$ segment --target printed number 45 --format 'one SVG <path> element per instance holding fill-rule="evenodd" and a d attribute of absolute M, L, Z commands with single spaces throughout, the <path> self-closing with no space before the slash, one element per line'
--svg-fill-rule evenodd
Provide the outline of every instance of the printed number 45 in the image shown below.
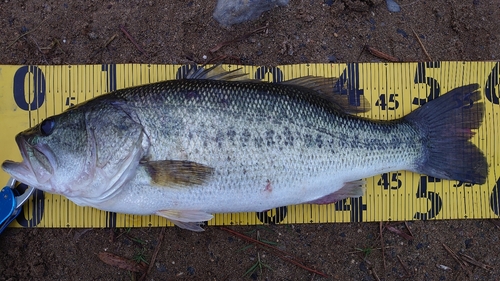
<path fill-rule="evenodd" d="M 397 94 L 390 94 L 389 93 L 388 98 L 386 94 L 381 94 L 375 105 L 376 106 L 380 107 L 383 110 L 396 110 L 399 106 L 399 101 L 395 98 L 399 95 Z"/>
<path fill-rule="evenodd" d="M 379 186 L 383 186 L 384 190 L 393 189 L 397 189 L 401 188 L 402 184 L 402 181 L 397 177 L 401 177 L 401 173 L 397 172 L 393 173 L 386 173 L 382 174 L 380 179 L 377 184 Z"/>

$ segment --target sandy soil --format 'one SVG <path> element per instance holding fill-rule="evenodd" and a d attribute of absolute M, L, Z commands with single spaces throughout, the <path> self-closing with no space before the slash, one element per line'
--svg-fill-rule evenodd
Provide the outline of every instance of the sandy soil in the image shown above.
<path fill-rule="evenodd" d="M 432 60 L 500 60 L 500 42 L 498 24 L 500 16 L 500 3 L 496 0 L 398 0 L 402 13 L 389 13 L 383 0 L 291 1 L 290 5 L 267 12 L 257 20 L 223 29 L 211 17 L 215 1 L 131 1 L 7 1 L 0 2 L 0 64 L 84 64 L 107 63 L 202 63 L 210 60 L 243 64 L 270 65 L 310 62 L 369 62 L 384 61 L 363 50 L 367 44 L 404 61 L 429 61 L 411 29 L 418 35 Z M 106 264 L 99 259 L 98 253 L 108 252 L 130 259 L 150 261 L 157 247 L 158 253 L 146 280 L 172 280 L 183 279 L 206 280 L 321 280 L 319 276 L 281 259 L 271 251 L 259 248 L 217 227 L 210 227 L 203 233 L 194 233 L 176 228 L 166 228 L 161 239 L 161 229 L 9 229 L 0 236 L 0 280 L 137 280 L 141 275 Z M 498 280 L 500 275 L 500 229 L 494 221 L 470 220 L 466 221 L 419 221 L 407 223 L 415 239 L 409 241 L 385 229 L 381 241 L 378 223 L 331 224 L 231 227 L 236 231 L 278 243 L 277 247 L 315 269 L 324 272 L 333 280 L 401 280 L 405 278 L 420 280 Z M 491 269 L 470 265 L 462 268 L 443 247 L 443 242 L 456 252 L 470 256 L 482 264 L 492 265 Z M 141 51 L 126 38 L 119 26 L 124 26 L 140 45 Z M 242 40 L 223 47 L 211 54 L 211 49 L 221 43 L 244 36 Z M 259 259 L 263 268 L 242 277 Z M 393 223 L 394 228 L 407 231 L 403 223 Z M 245 36 L 264 26 L 263 31 Z"/>

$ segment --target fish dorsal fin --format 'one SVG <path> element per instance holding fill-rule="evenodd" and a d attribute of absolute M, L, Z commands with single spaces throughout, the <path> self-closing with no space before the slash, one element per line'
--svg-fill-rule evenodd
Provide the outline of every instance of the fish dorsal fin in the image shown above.
<path fill-rule="evenodd" d="M 311 91 L 316 95 L 327 101 L 337 110 L 350 114 L 360 113 L 369 111 L 370 107 L 369 103 L 364 96 L 359 96 L 359 106 L 352 105 L 349 100 L 349 95 L 342 94 L 336 90 L 334 86 L 338 80 L 337 78 L 329 78 L 317 76 L 306 76 L 281 82 L 280 84 L 305 88 Z M 207 69 L 195 66 L 191 67 L 185 79 L 203 79 L 228 81 L 251 82 L 262 82 L 262 81 L 249 78 L 245 72 L 240 68 L 229 71 L 225 70 L 219 63 Z"/>
<path fill-rule="evenodd" d="M 141 163 L 151 178 L 152 184 L 168 187 L 177 187 L 199 185 L 206 183 L 209 178 L 212 174 L 214 169 L 205 165 L 190 161 L 170 160 L 162 160 L 160 161 L 149 161 Z"/>
<path fill-rule="evenodd" d="M 306 88 L 312 91 L 317 96 L 330 102 L 334 108 L 345 113 L 351 114 L 367 112 L 371 109 L 369 103 L 364 96 L 359 96 L 359 106 L 352 105 L 349 100 L 349 95 L 342 94 L 334 87 L 338 80 L 338 78 L 331 78 L 316 76 L 306 76 L 297 78 L 281 82 L 281 84 L 290 85 Z"/>
<path fill-rule="evenodd" d="M 234 70 L 228 71 L 223 68 L 220 64 L 218 64 L 206 69 L 202 67 L 193 66 L 186 75 L 185 79 L 205 79 L 214 80 L 235 81 L 255 81 L 247 77 L 247 73 L 246 73 L 240 68 Z"/>

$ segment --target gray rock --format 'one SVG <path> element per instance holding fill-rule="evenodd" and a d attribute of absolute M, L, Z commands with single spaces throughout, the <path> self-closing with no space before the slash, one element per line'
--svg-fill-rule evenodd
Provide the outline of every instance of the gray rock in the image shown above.
<path fill-rule="evenodd" d="M 395 1 L 391 0 L 386 0 L 388 10 L 391 12 L 400 12 L 400 7 Z"/>
<path fill-rule="evenodd" d="M 213 16 L 219 23 L 225 26 L 229 26 L 235 24 L 240 23 L 258 18 L 262 13 L 271 9 L 277 6 L 284 6 L 288 4 L 290 0 L 218 0 Z"/>

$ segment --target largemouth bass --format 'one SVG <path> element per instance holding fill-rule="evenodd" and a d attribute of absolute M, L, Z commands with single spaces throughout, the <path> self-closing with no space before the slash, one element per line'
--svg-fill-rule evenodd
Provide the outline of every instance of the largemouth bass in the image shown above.
<path fill-rule="evenodd" d="M 263 211 L 282 206 L 305 203 L 328 204 L 350 197 L 362 196 L 364 192 L 363 178 L 398 170 L 407 170 L 435 177 L 479 184 L 485 183 L 488 172 L 487 162 L 482 152 L 469 141 L 483 120 L 485 110 L 477 84 L 457 88 L 426 104 L 401 119 L 390 121 L 380 121 L 357 117 L 354 113 L 368 110 L 367 102 L 362 98 L 358 107 L 350 105 L 348 97 L 333 90 L 335 78 L 305 77 L 279 83 L 267 83 L 245 79 L 239 72 L 226 72 L 217 66 L 206 70 L 193 68 L 186 79 L 167 81 L 120 90 L 97 97 L 44 120 L 36 126 L 18 134 L 16 140 L 23 159 L 21 163 L 5 161 L 1 167 L 17 180 L 44 191 L 64 195 L 76 204 L 120 213 L 163 216 L 182 228 L 201 232 L 200 222 L 211 220 L 213 213 Z"/>

